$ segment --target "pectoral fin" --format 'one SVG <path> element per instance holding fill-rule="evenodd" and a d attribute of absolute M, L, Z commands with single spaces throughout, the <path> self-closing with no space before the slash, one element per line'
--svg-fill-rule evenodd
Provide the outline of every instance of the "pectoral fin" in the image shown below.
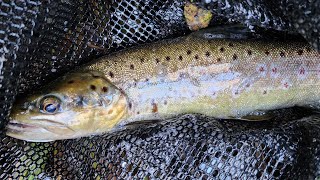
<path fill-rule="evenodd" d="M 255 111 L 246 115 L 238 117 L 231 117 L 231 119 L 234 119 L 248 121 L 263 121 L 270 120 L 274 118 L 274 114 L 269 111 L 262 111 L 259 110 Z"/>

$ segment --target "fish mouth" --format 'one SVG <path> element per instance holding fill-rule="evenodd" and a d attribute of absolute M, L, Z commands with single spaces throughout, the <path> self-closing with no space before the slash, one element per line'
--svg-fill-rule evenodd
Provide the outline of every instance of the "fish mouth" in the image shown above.
<path fill-rule="evenodd" d="M 75 130 L 73 130 L 67 126 L 61 123 L 44 119 L 42 120 L 37 120 L 39 124 L 29 123 L 19 122 L 21 121 L 10 120 L 7 126 L 6 127 L 6 135 L 14 138 L 31 142 L 47 142 L 54 141 L 60 139 L 61 139 L 61 134 L 60 134 L 54 131 L 58 129 L 65 131 L 66 133 L 70 133 L 73 134 Z M 45 121 L 45 125 L 43 124 Z"/>
<path fill-rule="evenodd" d="M 42 136 L 39 133 L 39 132 L 48 134 L 52 134 L 53 133 L 39 126 L 32 124 L 23 123 L 15 121 L 11 121 L 7 124 L 6 129 L 6 135 L 11 137 L 32 142 L 49 142 L 55 140 L 53 139 L 40 139 L 38 138 Z"/>
<path fill-rule="evenodd" d="M 25 123 L 13 120 L 9 121 L 9 122 L 6 128 L 7 128 L 7 134 L 11 134 L 9 135 L 16 134 L 20 134 L 33 132 L 46 131 L 51 133 L 55 133 L 49 130 L 51 129 L 45 127 L 44 125 L 40 125 L 41 123 L 44 124 L 45 122 L 46 126 L 48 126 L 60 128 L 66 128 L 72 131 L 75 131 L 63 123 L 53 121 L 51 120 L 43 119 L 39 120 L 40 119 L 36 120 L 39 121 L 39 124 Z"/>
<path fill-rule="evenodd" d="M 7 126 L 7 130 L 10 131 L 18 132 L 22 131 L 35 130 L 39 128 L 40 128 L 42 127 L 33 124 L 29 124 L 16 121 L 10 121 Z"/>

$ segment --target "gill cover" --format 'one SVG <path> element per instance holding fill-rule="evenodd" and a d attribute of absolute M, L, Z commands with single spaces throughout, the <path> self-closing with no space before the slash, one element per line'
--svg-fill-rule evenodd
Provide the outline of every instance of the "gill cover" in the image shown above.
<path fill-rule="evenodd" d="M 70 73 L 56 80 L 36 93 L 28 97 L 20 99 L 14 104 L 9 123 L 7 127 L 7 135 L 20 139 L 31 141 L 50 141 L 58 139 L 66 139 L 79 137 L 104 132 L 114 127 L 126 115 L 127 109 L 127 100 L 125 94 L 115 86 L 100 72 L 91 71 L 89 72 Z"/>

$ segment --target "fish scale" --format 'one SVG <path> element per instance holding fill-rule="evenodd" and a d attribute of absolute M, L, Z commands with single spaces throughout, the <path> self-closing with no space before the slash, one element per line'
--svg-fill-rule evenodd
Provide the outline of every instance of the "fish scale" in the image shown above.
<path fill-rule="evenodd" d="M 216 39 L 208 38 L 207 31 L 200 31 L 191 35 L 171 40 L 166 40 L 116 52 L 104 57 L 95 60 L 81 67 L 50 84 L 44 87 L 37 93 L 21 101 L 31 104 L 27 111 L 19 109 L 19 103 L 14 106 L 7 134 L 13 137 L 31 141 L 46 141 L 73 138 L 112 131 L 128 123 L 151 120 L 170 118 L 180 114 L 189 114 L 196 113 L 218 118 L 234 118 L 252 120 L 257 120 L 257 118 L 247 119 L 251 113 L 260 114 L 264 111 L 295 106 L 304 106 L 319 103 L 320 99 L 320 55 L 304 42 L 289 40 L 283 41 L 257 38 L 241 39 L 220 38 Z M 47 95 L 53 102 L 48 110 L 56 112 L 46 112 L 46 109 L 40 109 L 34 104 L 40 104 L 40 107 L 46 107 Z M 61 104 L 55 109 L 54 105 L 60 100 Z M 36 136 L 32 133 L 37 130 Z"/>

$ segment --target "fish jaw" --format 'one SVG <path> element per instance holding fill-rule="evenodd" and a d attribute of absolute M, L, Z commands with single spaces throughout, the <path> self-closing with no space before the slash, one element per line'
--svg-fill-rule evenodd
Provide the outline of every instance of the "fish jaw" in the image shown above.
<path fill-rule="evenodd" d="M 14 110 L 11 116 L 10 120 L 6 128 L 7 129 L 6 133 L 7 135 L 18 139 L 35 142 L 44 142 L 53 141 L 59 139 L 65 139 L 62 137 L 67 137 L 74 136 L 75 131 L 67 124 L 68 120 L 76 118 L 78 113 L 70 111 L 62 113 L 55 115 L 34 115 L 36 114 L 31 112 L 19 113 L 14 113 Z M 62 121 L 65 120 L 65 122 Z"/>
<path fill-rule="evenodd" d="M 127 116 L 128 103 L 126 95 L 103 76 L 103 74 L 96 72 L 92 72 L 82 73 L 73 73 L 65 76 L 32 95 L 19 99 L 14 105 L 10 116 L 10 120 L 7 129 L 7 135 L 16 138 L 27 141 L 42 142 L 65 139 L 70 139 L 97 134 L 110 131 L 114 127 Z M 45 108 L 49 104 L 51 108 L 54 104 L 57 109 L 53 113 L 48 113 Z"/>
<path fill-rule="evenodd" d="M 39 126 L 35 125 L 21 123 L 19 122 L 15 123 L 15 121 L 8 122 L 6 134 L 7 135 L 14 138 L 31 142 L 48 142 L 53 141 L 57 139 L 59 139 L 59 135 L 50 131 L 44 127 Z M 63 128 L 67 131 L 71 130 L 70 129 L 63 127 L 59 127 L 60 129 Z"/>

